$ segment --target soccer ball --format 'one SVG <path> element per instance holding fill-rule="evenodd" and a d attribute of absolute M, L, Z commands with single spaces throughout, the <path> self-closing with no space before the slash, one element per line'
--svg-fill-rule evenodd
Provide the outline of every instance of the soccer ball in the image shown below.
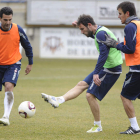
<path fill-rule="evenodd" d="M 19 115 L 24 118 L 30 118 L 35 114 L 36 110 L 35 106 L 32 102 L 28 101 L 25 101 L 21 103 L 18 108 Z"/>

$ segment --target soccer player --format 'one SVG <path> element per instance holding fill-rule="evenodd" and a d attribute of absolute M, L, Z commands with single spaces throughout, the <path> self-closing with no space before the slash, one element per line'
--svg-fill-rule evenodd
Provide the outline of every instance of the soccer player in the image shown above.
<path fill-rule="evenodd" d="M 67 93 L 60 97 L 56 97 L 52 96 L 42 93 L 42 97 L 47 101 L 54 107 L 60 107 L 58 106 L 68 100 L 76 98 L 79 95 L 86 89 L 87 89 L 86 97 L 94 117 L 94 123 L 93 127 L 89 130 L 88 129 L 87 133 L 101 132 L 102 130 L 101 122 L 100 117 L 100 112 L 99 105 L 97 99 L 100 101 L 104 98 L 107 93 L 118 79 L 122 71 L 121 64 L 123 63 L 122 58 L 121 52 L 113 48 L 109 48 L 105 45 L 99 42 L 101 41 L 98 40 L 104 40 L 106 39 L 105 34 L 109 34 L 110 35 L 116 40 L 116 38 L 112 32 L 107 28 L 103 26 L 96 25 L 96 24 L 93 19 L 90 15 L 81 15 L 76 22 L 72 24 L 77 24 L 82 34 L 86 35 L 85 36 L 93 38 L 95 40 L 95 44 L 99 53 L 99 57 L 95 68 L 94 71 L 89 74 L 84 80 L 79 82 L 76 86 L 67 92 Z"/>
<path fill-rule="evenodd" d="M 106 41 L 100 41 L 103 43 L 112 48 L 116 48 L 117 50 L 121 50 L 125 55 L 126 66 L 129 66 L 129 71 L 126 75 L 126 78 L 124 82 L 121 94 L 121 97 L 125 111 L 129 119 L 131 125 L 126 131 L 122 132 L 119 133 L 122 134 L 136 134 L 140 133 L 140 129 L 136 119 L 134 107 L 132 103 L 132 100 L 136 100 L 135 99 L 140 97 L 140 84 L 139 86 L 140 80 L 140 22 L 138 18 L 136 16 L 136 10 L 133 2 L 123 2 L 119 4 L 117 8 L 119 14 L 118 18 L 120 18 L 121 22 L 126 25 L 124 29 L 124 42 L 120 43 L 109 36 L 106 36 Z"/>
<path fill-rule="evenodd" d="M 16 85 L 21 67 L 21 61 L 22 57 L 19 50 L 19 44 L 21 41 L 21 44 L 25 50 L 29 62 L 25 70 L 25 73 L 26 75 L 31 71 L 33 62 L 33 54 L 31 44 L 30 44 L 26 35 L 22 28 L 18 25 L 14 23 L 12 23 L 13 12 L 11 8 L 9 7 L 3 7 L 0 11 L 0 22 L 1 20 L 0 29 L 0 91 L 2 90 L 2 86 L 3 84 L 5 89 L 4 108 L 4 114 L 2 118 L 0 120 L 0 124 L 6 125 L 10 125 L 9 119 L 10 113 L 11 112 L 14 101 L 14 97 L 13 90 Z"/>

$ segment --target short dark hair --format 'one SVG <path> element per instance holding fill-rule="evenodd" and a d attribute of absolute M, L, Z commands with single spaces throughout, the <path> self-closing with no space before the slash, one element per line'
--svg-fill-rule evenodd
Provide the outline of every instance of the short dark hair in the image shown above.
<path fill-rule="evenodd" d="M 82 14 L 84 15 L 80 15 L 77 21 L 77 22 L 78 27 L 81 23 L 82 24 L 87 27 L 89 22 L 90 23 L 93 25 L 97 25 L 96 24 L 93 19 L 90 15 L 88 15 Z"/>
<path fill-rule="evenodd" d="M 0 15 L 1 19 L 4 13 L 6 15 L 11 15 L 12 14 L 13 16 L 13 10 L 9 7 L 3 7 L 0 11 Z"/>
<path fill-rule="evenodd" d="M 136 17 L 136 11 L 134 3 L 127 1 L 120 3 L 117 7 L 117 11 L 120 7 L 120 10 L 121 8 L 124 14 L 128 11 L 129 11 L 130 15 L 131 16 L 135 15 Z"/>

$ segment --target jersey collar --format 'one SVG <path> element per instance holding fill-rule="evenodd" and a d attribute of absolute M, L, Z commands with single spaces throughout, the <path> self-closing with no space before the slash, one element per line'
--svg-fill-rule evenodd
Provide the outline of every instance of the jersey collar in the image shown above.
<path fill-rule="evenodd" d="M 0 25 L 0 29 L 3 31 L 9 31 L 12 27 L 12 23 L 10 26 L 9 30 L 3 30 L 1 26 L 1 22 Z"/>

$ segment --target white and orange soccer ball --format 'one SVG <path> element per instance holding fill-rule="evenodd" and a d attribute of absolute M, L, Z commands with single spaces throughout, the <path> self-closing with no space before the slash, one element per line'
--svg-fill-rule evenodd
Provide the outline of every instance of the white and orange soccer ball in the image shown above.
<path fill-rule="evenodd" d="M 36 111 L 35 105 L 31 102 L 29 101 L 25 101 L 21 103 L 18 108 L 19 115 L 24 118 L 29 118 L 33 117 Z"/>

